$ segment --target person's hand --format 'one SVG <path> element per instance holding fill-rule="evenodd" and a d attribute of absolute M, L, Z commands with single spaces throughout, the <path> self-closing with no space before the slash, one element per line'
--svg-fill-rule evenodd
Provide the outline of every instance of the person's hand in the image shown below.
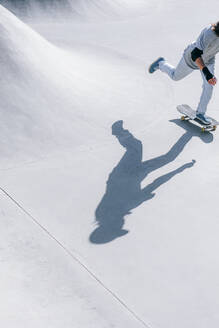
<path fill-rule="evenodd" d="M 208 82 L 209 84 L 214 86 L 215 84 L 216 86 L 217 81 L 216 77 L 214 77 L 208 80 Z"/>

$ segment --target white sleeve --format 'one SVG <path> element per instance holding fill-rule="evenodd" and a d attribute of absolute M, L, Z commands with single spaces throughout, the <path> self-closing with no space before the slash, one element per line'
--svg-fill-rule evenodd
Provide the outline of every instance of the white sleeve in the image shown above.
<path fill-rule="evenodd" d="M 214 33 L 211 28 L 211 25 L 209 28 L 209 26 L 203 30 L 198 38 L 196 42 L 196 47 L 204 52 L 205 52 L 205 50 L 212 41 L 214 38 Z"/>

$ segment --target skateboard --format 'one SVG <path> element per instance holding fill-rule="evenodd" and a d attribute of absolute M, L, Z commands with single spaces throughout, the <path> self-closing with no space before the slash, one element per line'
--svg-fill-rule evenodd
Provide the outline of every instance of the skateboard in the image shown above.
<path fill-rule="evenodd" d="M 181 119 L 182 120 L 191 121 L 196 123 L 196 125 L 200 126 L 202 132 L 209 131 L 215 131 L 217 127 L 219 124 L 219 122 L 214 119 L 214 118 L 207 116 L 206 117 L 212 122 L 208 124 L 206 124 L 204 123 L 196 117 L 196 111 L 194 110 L 189 106 L 185 104 L 183 104 L 177 106 L 177 110 L 182 114 Z"/>

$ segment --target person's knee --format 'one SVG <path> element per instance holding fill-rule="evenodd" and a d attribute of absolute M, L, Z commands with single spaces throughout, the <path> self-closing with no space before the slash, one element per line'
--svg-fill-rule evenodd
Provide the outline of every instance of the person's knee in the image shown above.
<path fill-rule="evenodd" d="M 203 83 L 202 87 L 204 91 L 208 93 L 212 93 L 213 91 L 213 85 L 209 84 L 207 81 Z"/>
<path fill-rule="evenodd" d="M 172 74 L 172 78 L 174 81 L 178 81 L 182 79 L 183 78 L 178 75 L 174 73 L 176 72 L 174 72 L 173 76 Z"/>

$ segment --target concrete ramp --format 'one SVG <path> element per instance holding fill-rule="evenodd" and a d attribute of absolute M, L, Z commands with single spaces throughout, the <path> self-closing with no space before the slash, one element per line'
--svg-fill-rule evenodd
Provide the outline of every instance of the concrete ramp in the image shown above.
<path fill-rule="evenodd" d="M 6 7 L 25 19 L 38 17 L 42 20 L 50 18 L 56 18 L 60 19 L 64 17 L 70 19 L 74 16 L 74 20 L 78 18 L 84 20 L 107 20 L 111 19 L 116 20 L 131 17 L 141 16 L 147 13 L 148 9 L 152 8 L 156 10 L 159 6 L 159 1 L 155 0 L 153 4 L 145 0 L 128 1 L 126 0 L 115 0 L 111 1 L 107 0 L 50 0 L 43 1 L 39 0 L 30 0 L 32 1 L 24 0 L 2 0 L 1 3 Z"/>
<path fill-rule="evenodd" d="M 211 7 L 205 2 L 142 1 L 117 0 L 113 1 L 50 1 L 6 2 L 0 1 L 0 226 L 2 236 L 0 240 L 0 305 L 0 326 L 7 328 L 27 328 L 31 327 L 50 328 L 109 328 L 114 327 L 141 328 L 217 328 L 219 323 L 218 310 L 219 241 L 218 206 L 219 163 L 218 146 L 218 132 L 202 133 L 199 128 L 180 120 L 176 107 L 179 103 L 187 103 L 195 109 L 202 89 L 199 71 L 176 83 L 160 72 L 150 75 L 147 69 L 152 60 L 162 55 L 174 65 L 178 62 L 186 45 L 194 39 L 205 25 L 217 19 L 217 1 L 213 0 Z M 209 115 L 219 119 L 218 105 L 218 85 L 208 109 Z M 187 13 L 198 12 L 195 19 Z M 216 63 L 216 77 L 219 71 Z"/>

